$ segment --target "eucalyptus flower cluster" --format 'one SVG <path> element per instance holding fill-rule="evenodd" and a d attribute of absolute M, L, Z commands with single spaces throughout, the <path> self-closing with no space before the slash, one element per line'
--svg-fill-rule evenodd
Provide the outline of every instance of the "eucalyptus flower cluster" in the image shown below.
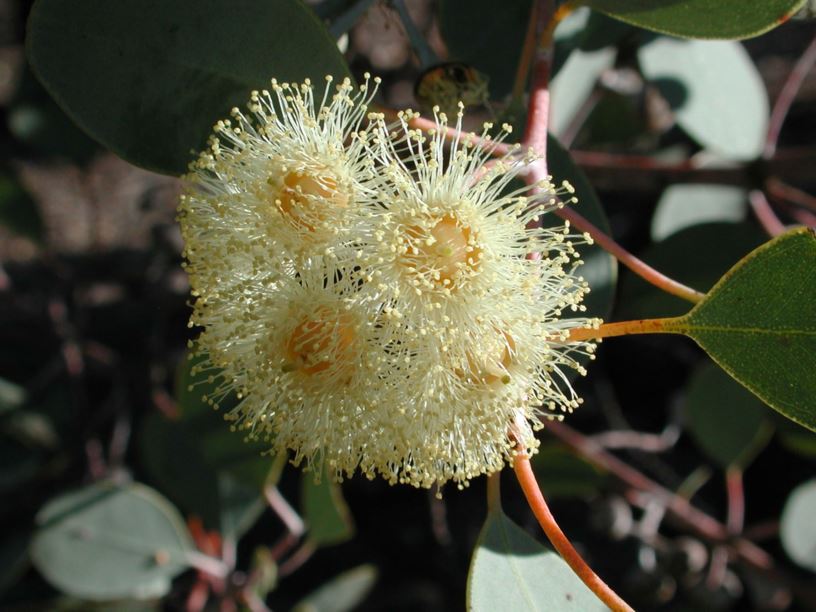
<path fill-rule="evenodd" d="M 320 98 L 312 84 L 271 83 L 271 89 L 252 93 L 246 112 L 233 108 L 230 119 L 217 122 L 208 147 L 191 166 L 179 213 L 194 304 L 190 325 L 201 330 L 194 350 L 205 358 L 199 367 L 218 388 L 206 398 L 214 407 L 238 402 L 225 416 L 250 437 L 266 440 L 273 452 L 292 452 L 294 462 L 339 479 L 357 472 L 423 488 L 453 480 L 462 487 L 473 477 L 501 469 L 518 451 L 535 452 L 535 431 L 582 403 L 570 384 L 569 371 L 585 372 L 579 360 L 594 353 L 593 343 L 569 341 L 570 329 L 600 324 L 582 315 L 587 284 L 575 273 L 580 261 L 575 245 L 589 238 L 571 233 L 570 226 L 544 227 L 541 216 L 559 206 L 575 202 L 570 185 L 545 182 L 529 187 L 517 179 L 538 157 L 517 147 L 501 157 L 492 154 L 510 129 L 491 141 L 489 124 L 479 136 L 461 131 L 462 112 L 451 127 L 444 113 L 434 112 L 434 129 L 424 132 L 412 127 L 417 114 L 404 110 L 393 123 L 368 108 L 379 81 L 368 76 L 362 86 L 328 81 Z"/>

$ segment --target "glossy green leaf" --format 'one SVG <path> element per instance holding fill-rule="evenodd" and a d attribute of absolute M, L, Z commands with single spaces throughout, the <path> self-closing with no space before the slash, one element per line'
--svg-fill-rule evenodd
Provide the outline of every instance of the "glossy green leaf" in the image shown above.
<path fill-rule="evenodd" d="M 187 555 L 194 548 L 184 523 L 175 508 L 156 492 L 140 484 L 120 486 L 110 483 L 100 483 L 61 496 L 48 503 L 37 516 L 38 529 L 31 544 L 31 557 L 35 566 L 55 587 L 68 594 L 88 599 L 143 598 L 162 596 L 168 592 L 173 577 L 188 568 Z"/>
<path fill-rule="evenodd" d="M 440 30 L 448 49 L 451 60 L 463 62 L 474 67 L 489 78 L 489 88 L 493 99 L 501 98 L 511 90 L 526 31 L 532 0 L 507 0 L 499 6 L 492 0 L 440 0 L 438 10 Z"/>
<path fill-rule="evenodd" d="M 596 494 L 603 485 L 606 479 L 606 475 L 593 465 L 560 444 L 543 444 L 532 459 L 532 465 L 536 475 L 536 479 L 546 499 L 554 499 L 560 497 L 584 497 Z"/>
<path fill-rule="evenodd" d="M 617 260 L 597 245 L 582 245 L 577 248 L 584 262 L 577 272 L 588 281 L 591 290 L 583 302 L 587 307 L 587 316 L 603 318 L 608 318 L 614 298 L 617 278 Z M 548 171 L 557 183 L 566 180 L 575 188 L 575 193 L 579 200 L 574 209 L 606 233 L 610 233 L 609 224 L 598 197 L 583 171 L 575 164 L 567 151 L 551 135 L 548 139 L 547 150 Z M 554 224 L 563 222 L 552 213 L 544 221 Z"/>
<path fill-rule="evenodd" d="M 746 49 L 739 43 L 731 41 L 688 41 L 661 37 L 640 48 L 638 55 L 644 75 L 659 89 L 674 111 L 677 123 L 701 146 L 729 159 L 748 160 L 758 157 L 762 151 L 767 130 L 769 107 L 766 88 Z"/>
<path fill-rule="evenodd" d="M 768 442 L 773 431 L 769 412 L 763 402 L 713 364 L 706 363 L 693 374 L 687 389 L 686 406 L 687 428 L 694 439 L 704 452 L 722 468 L 737 467 L 745 469 Z"/>
<path fill-rule="evenodd" d="M 100 151 L 99 145 L 85 134 L 66 114 L 56 103 L 35 76 L 27 62 L 24 68 L 13 99 L 10 103 L 6 119 L 8 130 L 19 143 L 23 144 L 28 155 L 50 158 L 66 158 L 75 163 L 86 164 Z"/>
<path fill-rule="evenodd" d="M 816 522 L 814 518 L 816 514 L 816 478 L 798 486 L 787 499 L 781 516 L 780 533 L 781 542 L 786 552 L 797 564 L 816 572 Z"/>
<path fill-rule="evenodd" d="M 557 554 L 550 552 L 509 519 L 498 509 L 489 514 L 479 536 L 471 562 L 467 584 L 467 607 L 474 612 L 493 612 L 497 610 L 518 610 L 548 612 L 580 612 L 603 611 L 607 609 L 573 572 Z"/>
<path fill-rule="evenodd" d="M 762 244 L 767 236 L 750 224 L 713 223 L 693 226 L 673 234 L 666 239 L 636 254 L 650 265 L 672 278 L 700 291 L 707 291 L 732 267 L 743 257 Z M 628 271 L 622 278 L 617 316 L 623 319 L 632 319 L 682 315 L 689 311 L 688 302 L 660 290 Z"/>
<path fill-rule="evenodd" d="M 784 22 L 804 4 L 805 0 L 587 0 L 588 6 L 624 21 L 651 30 L 691 38 L 720 38 L 724 39 L 745 38 L 758 35 Z"/>
<path fill-rule="evenodd" d="M 333 481 L 325 474 L 317 484 L 314 480 L 312 473 L 305 473 L 301 481 L 301 497 L 304 517 L 308 532 L 309 540 L 318 545 L 332 545 L 341 543 L 353 537 L 355 529 L 349 510 L 342 496 L 342 492 L 339 484 Z"/>
<path fill-rule="evenodd" d="M 155 412 L 144 419 L 141 438 L 141 455 L 152 480 L 185 511 L 200 516 L 207 527 L 239 538 L 252 524 L 264 507 L 260 499 L 262 490 L 271 472 L 279 476 L 282 462 L 266 454 L 267 446 L 259 441 L 248 442 L 242 433 L 233 432 L 223 417 L 223 411 L 231 408 L 234 398 L 225 403 L 221 412 L 217 412 L 204 401 L 203 396 L 214 388 L 215 383 L 209 383 L 206 374 L 192 374 L 192 369 L 201 359 L 183 359 L 177 373 L 176 394 L 180 418 L 173 421 Z"/>
<path fill-rule="evenodd" d="M 349 612 L 359 606 L 373 587 L 377 579 L 377 569 L 370 565 L 362 565 L 339 575 L 310 594 L 294 606 L 293 612 Z"/>
<path fill-rule="evenodd" d="M 238 538 L 253 524 L 265 507 L 260 497 L 263 486 L 278 479 L 286 458 L 274 458 L 265 454 L 267 446 L 257 441 L 247 442 L 242 434 L 230 431 L 229 425 L 223 418 L 223 412 L 234 406 L 235 398 L 227 398 L 219 414 L 202 397 L 213 390 L 218 383 L 208 381 L 208 376 L 200 373 L 193 375 L 193 367 L 201 361 L 201 357 L 181 360 L 176 379 L 176 395 L 180 418 L 173 421 L 155 413 L 144 420 L 142 436 L 142 454 L 149 472 L 157 484 L 186 511 L 200 516 L 208 527 Z"/>
<path fill-rule="evenodd" d="M 769 405 L 784 415 L 810 429 L 816 430 L 816 335 L 816 237 L 813 230 L 803 228 L 790 231 L 758 248 L 732 268 L 689 313 L 669 324 L 666 329 L 692 337 L 720 366 Z"/>
<path fill-rule="evenodd" d="M 743 188 L 727 185 L 701 184 L 677 184 L 669 187 L 663 192 L 653 215 L 651 227 L 652 240 L 660 241 L 685 228 L 706 223 L 723 222 L 737 223 L 745 219 L 747 212 L 747 192 Z"/>
<path fill-rule="evenodd" d="M 263 88 L 273 76 L 282 81 L 301 81 L 308 76 L 319 85 L 326 74 L 344 78 L 349 72 L 332 38 L 300 0 L 235 0 L 229 3 L 216 0 L 118 0 L 112 3 L 105 0 L 38 0 L 31 11 L 26 48 L 30 61 L 41 81 L 66 112 L 90 135 L 128 161 L 155 171 L 176 174 L 184 172 L 195 151 L 203 147 L 216 120 L 226 116 L 232 106 L 245 106 L 251 90 Z"/>

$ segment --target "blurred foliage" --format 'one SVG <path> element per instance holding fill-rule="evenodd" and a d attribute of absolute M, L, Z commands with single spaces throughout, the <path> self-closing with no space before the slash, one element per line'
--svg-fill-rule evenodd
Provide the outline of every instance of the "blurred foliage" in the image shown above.
<path fill-rule="evenodd" d="M 270 457 L 263 441 L 246 441 L 222 419 L 239 400 L 229 397 L 216 413 L 202 398 L 218 379 L 194 373 L 187 347 L 188 286 L 180 272 L 180 242 L 173 220 L 177 184 L 125 173 L 107 149 L 133 164 L 177 176 L 204 143 L 213 123 L 274 77 L 282 80 L 382 73 L 381 102 L 400 106 L 421 72 L 417 35 L 440 59 L 465 63 L 487 75 L 491 101 L 477 118 L 510 121 L 520 135 L 525 123 L 524 95 L 511 99 L 519 63 L 532 0 L 407 2 L 401 14 L 383 0 L 193 2 L 36 0 L 6 0 L 11 25 L 0 33 L 11 54 L 0 56 L 3 151 L 10 153 L 0 172 L 0 359 L 0 608 L 11 610 L 138 610 L 291 609 L 306 611 L 497 609 L 590 610 L 598 604 L 556 555 L 540 545 L 527 507 L 512 486 L 484 521 L 484 479 L 441 498 L 356 477 L 342 484 L 286 468 L 288 456 Z M 545 429 L 533 469 L 558 518 L 594 566 L 638 610 L 814 609 L 813 593 L 802 586 L 816 570 L 814 530 L 816 427 L 814 238 L 808 230 L 793 230 L 770 243 L 749 198 L 772 177 L 790 181 L 801 195 L 769 198 L 774 213 L 787 225 L 813 223 L 812 145 L 764 160 L 770 101 L 813 33 L 806 15 L 746 45 L 732 41 L 771 30 L 804 4 L 801 0 L 590 0 L 555 30 L 549 171 L 577 188 L 577 211 L 656 269 L 709 295 L 695 308 L 623 270 L 619 287 L 617 261 L 597 245 L 581 245 L 590 314 L 610 319 L 683 317 L 675 330 L 690 334 L 724 370 L 689 341 L 673 337 L 609 339 L 579 386 L 587 404 L 566 422 L 587 434 L 583 445 L 567 444 Z M 717 537 L 672 515 L 669 500 L 683 499 L 725 525 L 735 502 L 712 475 L 717 468 L 745 474 L 746 529 Z M 813 143 L 814 107 L 805 86 L 780 141 Z M 764 547 L 773 569 L 762 573 L 730 543 L 747 539 Z M 372 48 L 404 50 L 403 64 L 381 71 Z M 118 245 L 103 239 L 115 220 L 139 240 Z M 663 488 L 640 489 L 619 464 Z M 137 210 L 148 228 L 129 227 L 124 210 Z M 769 70 L 772 60 L 785 64 L 781 75 Z"/>

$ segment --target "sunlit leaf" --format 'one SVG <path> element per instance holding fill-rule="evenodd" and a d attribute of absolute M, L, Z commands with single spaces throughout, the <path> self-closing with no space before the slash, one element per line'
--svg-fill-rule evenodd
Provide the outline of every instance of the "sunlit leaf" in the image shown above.
<path fill-rule="evenodd" d="M 740 43 L 729 41 L 689 41 L 661 37 L 638 49 L 638 57 L 645 76 L 658 88 L 670 105 L 680 126 L 703 147 L 730 159 L 748 160 L 758 157 L 762 150 L 767 130 L 769 107 L 765 86 L 747 51 Z"/>
<path fill-rule="evenodd" d="M 498 509 L 490 513 L 477 541 L 468 576 L 467 591 L 468 609 L 474 612 L 492 612 L 496 610 L 519 610 L 549 612 L 559 612 L 566 611 L 579 612 L 603 611 L 607 609 L 581 581 L 558 555 L 546 549 L 515 524 Z"/>
<path fill-rule="evenodd" d="M 744 38 L 758 35 L 782 23 L 804 5 L 805 0 L 586 0 L 589 6 L 622 20 L 644 28 L 675 35 L 694 38 Z"/>
<path fill-rule="evenodd" d="M 187 556 L 193 547 L 188 531 L 175 508 L 156 492 L 142 485 L 134 484 L 119 486 L 109 483 L 100 483 L 58 497 L 47 504 L 37 515 L 37 529 L 31 547 L 31 558 L 36 568 L 56 587 L 66 593 L 87 599 L 144 598 L 161 596 L 169 591 L 171 578 L 188 568 Z"/>
<path fill-rule="evenodd" d="M 737 223 L 745 219 L 747 212 L 747 192 L 743 188 L 727 185 L 701 184 L 679 184 L 671 186 L 664 191 L 656 208 L 652 219 L 651 230 L 652 239 L 658 242 L 685 228 L 706 223 L 725 222 Z"/>
<path fill-rule="evenodd" d="M 349 612 L 359 606 L 373 587 L 377 579 L 377 569 L 370 565 L 363 565 L 343 573 L 322 586 L 299 602 L 293 608 L 293 612 Z"/>
<path fill-rule="evenodd" d="M 787 499 L 781 518 L 780 531 L 780 537 L 784 548 L 788 555 L 798 564 L 816 572 L 816 522 L 814 518 L 816 514 L 816 478 L 797 487 Z"/>
<path fill-rule="evenodd" d="M 690 335 L 725 370 L 774 409 L 809 429 L 816 430 L 816 335 L 816 245 L 816 235 L 812 230 L 803 228 L 790 231 L 758 248 L 743 259 L 722 278 L 706 297 L 685 316 L 668 325 L 667 330 Z"/>

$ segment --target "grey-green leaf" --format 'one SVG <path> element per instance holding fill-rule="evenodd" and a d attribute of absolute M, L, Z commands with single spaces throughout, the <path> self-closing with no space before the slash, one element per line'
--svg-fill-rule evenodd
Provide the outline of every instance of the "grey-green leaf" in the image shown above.
<path fill-rule="evenodd" d="M 474 612 L 493 612 L 497 610 L 518 610 L 548 612 L 580 612 L 603 611 L 608 610 L 581 581 L 558 555 L 547 550 L 508 518 L 498 509 L 490 513 L 478 539 L 471 563 L 467 585 L 467 607 Z"/>
<path fill-rule="evenodd" d="M 370 565 L 362 565 L 341 574 L 322 586 L 299 602 L 293 608 L 294 612 L 348 612 L 357 608 L 373 587 L 377 578 L 377 569 Z"/>
<path fill-rule="evenodd" d="M 745 219 L 747 212 L 747 194 L 745 189 L 736 186 L 708 184 L 677 184 L 669 187 L 663 192 L 653 215 L 651 227 L 652 240 L 660 241 L 685 228 L 705 223 L 724 222 L 736 223 Z"/>
<path fill-rule="evenodd" d="M 580 245 L 578 249 L 584 263 L 578 270 L 578 274 L 585 278 L 589 284 L 591 291 L 583 302 L 587 308 L 587 316 L 607 318 L 611 310 L 614 297 L 617 278 L 617 260 L 597 245 Z M 608 220 L 598 197 L 583 171 L 575 164 L 569 154 L 554 137 L 549 136 L 547 146 L 548 169 L 556 182 L 567 180 L 574 188 L 579 201 L 575 206 L 575 210 L 606 233 L 610 232 Z M 554 215 L 550 215 L 544 220 L 554 224 L 562 222 Z"/>
<path fill-rule="evenodd" d="M 756 36 L 782 23 L 804 5 L 805 0 L 586 0 L 589 6 L 621 20 L 647 29 L 690 38 L 730 39 Z"/>
<path fill-rule="evenodd" d="M 691 337 L 725 370 L 770 406 L 789 418 L 812 430 L 816 430 L 816 334 L 816 235 L 812 229 L 801 228 L 792 230 L 756 249 L 730 270 L 686 316 L 677 319 L 667 325 L 666 330 L 685 334 Z"/>
<path fill-rule="evenodd" d="M 339 484 L 333 481 L 324 473 L 320 481 L 316 483 L 311 473 L 304 473 L 302 480 L 301 496 L 304 516 L 308 531 L 308 538 L 312 542 L 320 546 L 338 544 L 348 540 L 354 536 L 354 524 L 349 510 L 342 496 L 342 492 Z"/>
<path fill-rule="evenodd" d="M 687 426 L 690 433 L 702 450 L 722 468 L 736 467 L 745 468 L 768 442 L 773 432 L 770 415 L 762 401 L 714 365 L 707 362 L 694 373 L 688 386 L 686 405 Z"/>
<path fill-rule="evenodd" d="M 781 518 L 780 535 L 783 547 L 789 556 L 798 564 L 816 572 L 816 522 L 814 518 L 816 514 L 816 478 L 798 486 L 787 499 Z"/>
<path fill-rule="evenodd" d="M 644 75 L 657 87 L 669 103 L 680 126 L 703 147 L 730 159 L 748 160 L 758 157 L 762 150 L 767 129 L 769 105 L 764 84 L 748 53 L 740 43 L 731 41 L 689 41 L 661 37 L 640 48 L 638 55 Z"/>
<path fill-rule="evenodd" d="M 216 120 L 226 116 L 231 107 L 246 104 L 251 90 L 264 88 L 272 77 L 285 81 L 301 81 L 309 77 L 320 87 L 327 73 L 342 79 L 349 71 L 333 40 L 301 0 L 234 0 L 230 2 L 215 0 L 119 0 L 112 2 L 105 0 L 38 0 L 32 9 L 28 27 L 27 48 L 29 60 L 46 88 L 73 120 L 98 141 L 135 165 L 170 174 L 183 174 L 195 151 L 203 147 Z"/>
<path fill-rule="evenodd" d="M 442 0 L 439 4 L 439 21 L 441 33 L 447 45 L 452 60 L 464 62 L 476 68 L 489 78 L 489 86 L 492 98 L 501 98 L 510 91 L 523 44 L 532 0 L 506 0 L 499 8 L 493 0 Z"/>
<path fill-rule="evenodd" d="M 153 490 L 138 484 L 119 486 L 112 483 L 99 483 L 58 497 L 47 504 L 37 516 L 38 528 L 31 545 L 31 557 L 35 566 L 55 587 L 68 594 L 92 600 L 157 597 L 168 593 L 172 577 L 188 568 L 187 556 L 194 548 L 182 518 L 171 504 Z"/>

